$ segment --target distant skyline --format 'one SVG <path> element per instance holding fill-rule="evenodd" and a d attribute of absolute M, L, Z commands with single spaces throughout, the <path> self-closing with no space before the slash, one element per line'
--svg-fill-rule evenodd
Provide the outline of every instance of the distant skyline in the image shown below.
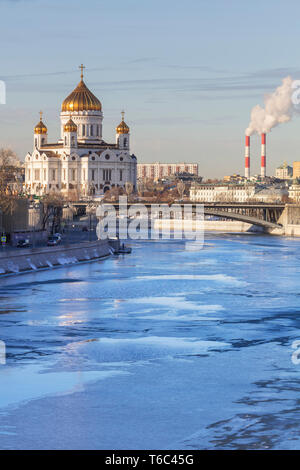
<path fill-rule="evenodd" d="M 85 64 L 85 82 L 102 103 L 104 117 L 103 136 L 106 141 L 115 141 L 115 128 L 120 121 L 122 108 L 126 111 L 125 119 L 131 130 L 131 151 L 137 155 L 138 163 L 161 162 L 195 162 L 199 164 L 199 173 L 205 177 L 220 177 L 234 173 L 244 174 L 244 134 L 249 122 L 252 107 L 263 102 L 264 94 L 273 91 L 287 74 L 300 81 L 300 61 L 298 57 L 300 4 L 295 1 L 262 1 L 254 0 L 250 3 L 215 0 L 186 1 L 170 0 L 146 2 L 135 0 L 120 1 L 80 0 L 0 0 L 1 31 L 1 58 L 0 79 L 7 83 L 7 105 L 0 105 L 0 146 L 11 146 L 22 160 L 27 152 L 32 151 L 33 129 L 39 118 L 39 111 L 43 110 L 50 141 L 56 141 L 59 136 L 59 114 L 62 101 L 75 88 L 80 78 L 79 64 Z M 292 121 L 274 129 L 267 137 L 267 174 L 275 174 L 275 168 L 285 160 L 290 164 L 295 160 L 300 160 L 299 116 L 295 116 Z M 251 173 L 259 173 L 260 161 L 260 138 L 253 135 L 251 150 Z"/>

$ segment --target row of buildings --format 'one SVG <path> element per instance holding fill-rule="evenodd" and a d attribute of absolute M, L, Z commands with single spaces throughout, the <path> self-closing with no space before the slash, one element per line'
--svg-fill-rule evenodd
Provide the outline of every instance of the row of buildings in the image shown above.
<path fill-rule="evenodd" d="M 141 180 L 151 180 L 155 181 L 167 179 L 171 177 L 185 175 L 183 174 L 188 174 L 192 176 L 196 179 L 199 174 L 199 167 L 197 163 L 166 163 L 157 162 L 153 163 L 137 163 L 137 177 Z M 291 167 L 285 162 L 276 169 L 275 173 L 275 179 L 285 180 L 300 179 L 300 162 L 295 161 Z M 223 181 L 226 183 L 246 183 L 247 178 L 238 174 L 234 174 L 229 176 L 224 176 Z M 260 175 L 250 177 L 248 180 L 254 183 L 262 180 Z M 263 179 L 266 182 L 274 177 L 267 177 Z"/>
<path fill-rule="evenodd" d="M 208 184 L 203 183 L 199 184 L 193 184 L 190 189 L 189 196 L 191 201 L 205 203 L 228 202 L 237 202 L 241 203 L 254 202 L 260 202 L 271 203 L 286 202 L 289 200 L 296 202 L 300 202 L 300 185 L 296 184 L 289 186 L 277 184 L 278 185 L 265 185 L 253 183 L 239 184 L 226 183 Z"/>
<path fill-rule="evenodd" d="M 198 177 L 198 163 L 164 163 L 156 162 L 154 163 L 145 163 L 137 165 L 137 175 L 139 179 L 149 179 L 153 180 L 166 179 L 173 176 L 186 173 L 194 176 Z"/>

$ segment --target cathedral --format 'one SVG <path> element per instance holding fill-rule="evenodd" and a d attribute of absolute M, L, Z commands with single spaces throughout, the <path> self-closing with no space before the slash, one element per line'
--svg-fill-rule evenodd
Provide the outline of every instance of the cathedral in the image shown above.
<path fill-rule="evenodd" d="M 130 154 L 130 130 L 124 120 L 124 112 L 122 112 L 122 120 L 116 129 L 116 143 L 108 143 L 103 140 L 102 133 L 103 112 L 101 103 L 88 88 L 83 80 L 83 66 L 81 66 L 81 80 L 75 89 L 62 103 L 60 118 L 61 137 L 56 143 L 48 143 L 48 137 L 47 128 L 42 119 L 42 113 L 40 113 L 40 120 L 34 129 L 34 143 L 33 152 L 26 155 L 25 160 L 25 191 L 29 194 L 42 195 L 53 191 L 67 194 L 74 191 L 79 196 L 102 196 L 106 191 L 116 187 L 124 187 L 127 182 L 132 183 L 134 190 L 136 186 L 137 170 L 137 160 L 134 154 Z"/>

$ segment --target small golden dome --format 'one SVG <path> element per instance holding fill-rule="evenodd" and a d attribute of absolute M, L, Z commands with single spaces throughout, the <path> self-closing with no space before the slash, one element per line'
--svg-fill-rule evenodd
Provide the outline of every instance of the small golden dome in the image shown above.
<path fill-rule="evenodd" d="M 77 132 L 77 126 L 74 122 L 71 117 L 70 117 L 69 121 L 64 125 L 64 132 Z"/>
<path fill-rule="evenodd" d="M 40 122 L 35 126 L 34 131 L 35 134 L 47 134 L 47 128 L 43 122 L 42 121 L 42 112 L 40 112 Z"/>
<path fill-rule="evenodd" d="M 130 130 L 130 129 L 127 125 L 124 120 L 124 115 L 125 115 L 124 111 L 120 114 L 122 114 L 122 120 L 121 122 L 116 129 L 117 134 L 128 134 Z"/>

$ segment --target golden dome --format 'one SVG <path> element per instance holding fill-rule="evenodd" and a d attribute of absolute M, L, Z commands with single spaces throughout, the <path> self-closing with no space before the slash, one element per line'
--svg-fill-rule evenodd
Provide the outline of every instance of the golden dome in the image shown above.
<path fill-rule="evenodd" d="M 130 130 L 130 129 L 127 125 L 124 120 L 124 111 L 120 114 L 122 114 L 122 120 L 118 127 L 116 129 L 117 134 L 128 134 Z"/>
<path fill-rule="evenodd" d="M 40 122 L 35 126 L 34 131 L 35 134 L 47 134 L 47 128 L 43 122 L 42 121 L 42 112 L 40 112 Z"/>
<path fill-rule="evenodd" d="M 83 80 L 83 70 L 85 66 L 81 65 L 81 79 L 78 85 L 68 97 L 63 101 L 62 106 L 62 112 L 84 111 L 101 111 L 102 108 L 101 103 L 86 86 Z"/>
<path fill-rule="evenodd" d="M 87 87 L 82 79 L 77 86 L 71 94 L 63 101 L 62 106 L 62 111 L 68 112 L 79 111 L 91 111 L 89 110 L 97 111 L 101 111 L 101 103 L 92 93 Z"/>
<path fill-rule="evenodd" d="M 70 117 L 69 121 L 64 125 L 64 132 L 77 132 L 77 126 L 74 122 L 71 117 Z"/>

